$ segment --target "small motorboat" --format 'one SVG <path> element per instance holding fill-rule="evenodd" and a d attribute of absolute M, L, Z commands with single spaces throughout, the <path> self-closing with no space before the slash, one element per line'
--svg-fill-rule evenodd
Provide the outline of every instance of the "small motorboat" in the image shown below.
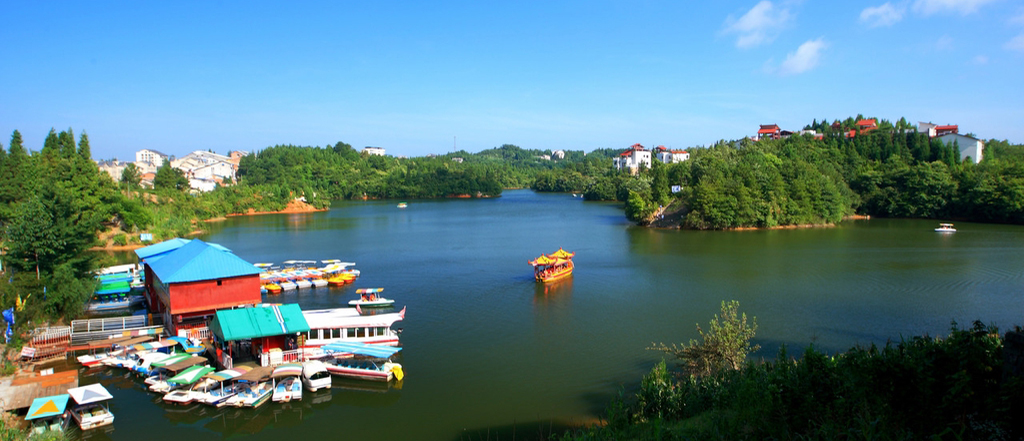
<path fill-rule="evenodd" d="M 282 291 L 282 287 L 276 283 L 271 282 L 264 285 L 263 286 L 264 289 L 268 292 L 274 294 L 280 293 Z"/>
<path fill-rule="evenodd" d="M 322 389 L 330 389 L 332 384 L 331 376 L 324 363 L 317 360 L 311 360 L 303 363 L 302 378 L 302 383 L 306 389 L 312 392 Z"/>
<path fill-rule="evenodd" d="M 276 382 L 272 396 L 272 401 L 277 402 L 287 402 L 293 400 L 301 401 L 302 397 L 302 383 L 300 379 L 303 368 L 301 364 L 295 363 L 288 363 L 276 367 L 271 376 Z"/>
<path fill-rule="evenodd" d="M 386 307 L 394 305 L 394 300 L 381 297 L 379 295 L 383 290 L 383 288 L 365 288 L 356 290 L 356 293 L 360 295 L 360 299 L 349 301 L 349 305 L 363 307 Z"/>
<path fill-rule="evenodd" d="M 408 204 L 405 202 L 401 202 L 399 203 L 398 203 L 397 207 L 401 209 L 407 208 Z"/>
<path fill-rule="evenodd" d="M 957 230 L 954 228 L 952 223 L 940 223 L 940 226 L 934 230 L 935 232 L 946 233 L 955 233 Z"/>
<path fill-rule="evenodd" d="M 227 400 L 226 405 L 238 407 L 258 407 L 271 399 L 273 388 L 269 381 L 255 383 L 243 383 L 240 387 L 239 393 Z"/>

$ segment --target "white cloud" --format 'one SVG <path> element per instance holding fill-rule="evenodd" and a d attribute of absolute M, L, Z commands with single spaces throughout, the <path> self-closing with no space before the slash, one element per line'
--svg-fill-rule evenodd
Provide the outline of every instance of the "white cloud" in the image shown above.
<path fill-rule="evenodd" d="M 1016 36 L 1004 44 L 1004 48 L 1010 50 L 1020 52 L 1024 52 L 1024 32 Z"/>
<path fill-rule="evenodd" d="M 965 15 L 975 12 L 982 6 L 996 0 L 916 0 L 913 5 L 914 11 L 926 15 L 930 15 L 942 12 L 953 12 Z"/>
<path fill-rule="evenodd" d="M 888 2 L 878 6 L 865 8 L 860 15 L 860 21 L 867 24 L 871 27 L 890 26 L 902 20 L 905 9 L 903 6 L 897 7 Z"/>
<path fill-rule="evenodd" d="M 800 45 L 796 52 L 788 54 L 786 59 L 782 63 L 778 72 L 782 75 L 790 75 L 799 74 L 810 70 L 817 66 L 821 58 L 823 50 L 828 47 L 828 43 L 820 39 L 808 41 Z"/>
<path fill-rule="evenodd" d="M 740 48 L 749 48 L 758 46 L 772 41 L 791 19 L 789 9 L 775 6 L 771 1 L 762 0 L 737 20 L 731 14 L 726 20 L 723 32 L 729 34 L 733 33 L 738 34 L 736 46 Z"/>

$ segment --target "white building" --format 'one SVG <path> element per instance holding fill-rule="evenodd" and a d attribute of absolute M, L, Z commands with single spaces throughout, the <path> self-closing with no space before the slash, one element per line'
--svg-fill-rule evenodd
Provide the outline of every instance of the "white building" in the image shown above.
<path fill-rule="evenodd" d="M 229 157 L 206 151 L 195 151 L 181 158 L 170 162 L 172 166 L 182 171 L 189 180 L 191 187 L 201 191 L 211 191 L 216 183 L 227 184 L 234 182 L 237 166 Z"/>
<path fill-rule="evenodd" d="M 629 169 L 631 173 L 635 174 L 639 171 L 640 167 L 650 168 L 652 164 L 652 156 L 651 152 L 644 148 L 640 143 L 632 145 L 630 149 L 623 152 L 618 157 L 613 159 L 613 163 L 617 170 Z"/>
<path fill-rule="evenodd" d="M 689 153 L 683 150 L 671 150 L 663 146 L 658 146 L 655 150 L 656 159 L 666 164 L 670 164 L 685 161 L 689 159 Z"/>
<path fill-rule="evenodd" d="M 135 155 L 135 162 L 136 166 L 140 171 L 140 173 L 155 173 L 168 159 L 168 155 L 158 151 L 150 149 L 143 149 L 137 151 Z"/>
<path fill-rule="evenodd" d="M 962 135 L 955 133 L 950 133 L 937 138 L 947 145 L 956 143 L 959 149 L 961 162 L 967 158 L 971 158 L 972 162 L 979 163 L 982 159 L 984 145 L 983 141 L 977 139 L 970 136 Z"/>
<path fill-rule="evenodd" d="M 129 163 L 119 161 L 115 159 L 114 160 L 102 161 L 96 161 L 99 170 L 108 173 L 115 182 L 119 182 L 121 178 L 123 171 Z"/>
<path fill-rule="evenodd" d="M 564 159 L 566 153 L 562 150 L 554 150 L 550 156 L 550 157 L 554 159 L 560 159 L 558 160 Z"/>
<path fill-rule="evenodd" d="M 385 149 L 381 147 L 375 147 L 367 146 L 362 149 L 362 153 L 365 153 L 369 155 L 385 156 Z"/>

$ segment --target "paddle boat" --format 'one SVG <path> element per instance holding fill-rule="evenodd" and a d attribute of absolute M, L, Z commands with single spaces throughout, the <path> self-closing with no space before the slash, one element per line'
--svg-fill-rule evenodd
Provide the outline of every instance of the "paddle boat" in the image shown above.
<path fill-rule="evenodd" d="M 161 361 L 171 356 L 171 354 L 160 352 L 148 352 L 139 356 L 135 364 L 129 367 L 132 371 L 147 377 L 152 375 L 154 369 L 152 363 Z"/>
<path fill-rule="evenodd" d="M 76 404 L 71 410 L 72 417 L 83 431 L 113 424 L 114 420 L 114 416 L 105 402 L 113 398 L 111 394 L 100 383 L 96 383 L 76 388 L 68 389 L 68 393 Z"/>
<path fill-rule="evenodd" d="M 302 399 L 302 383 L 300 379 L 302 374 L 303 366 L 297 363 L 288 363 L 277 366 L 271 375 L 274 382 L 274 390 L 272 396 L 272 401 L 277 402 L 285 402 Z"/>
<path fill-rule="evenodd" d="M 106 352 L 88 354 L 76 357 L 77 361 L 87 368 L 103 365 L 108 358 L 116 357 L 122 355 L 135 344 L 151 340 L 155 337 L 151 336 L 139 336 L 137 337 L 120 337 L 103 340 L 91 343 L 88 348 L 94 350 L 102 348 L 108 348 Z"/>
<path fill-rule="evenodd" d="M 367 380 L 388 382 L 393 379 L 401 381 L 404 377 L 404 372 L 401 364 L 390 361 L 390 357 L 399 352 L 402 348 L 359 343 L 337 342 L 326 345 L 321 348 L 325 354 L 332 357 L 325 362 L 327 370 L 333 375 L 350 378 Z M 340 357 L 354 357 L 352 358 L 338 358 Z"/>
<path fill-rule="evenodd" d="M 952 223 L 940 223 L 940 226 L 934 230 L 935 232 L 946 233 L 954 233 L 957 231 L 954 227 Z"/>
<path fill-rule="evenodd" d="M 104 312 L 121 310 L 130 308 L 144 303 L 144 297 L 140 295 L 131 294 L 132 288 L 130 284 L 130 275 L 128 280 L 110 279 L 104 281 L 102 278 L 107 277 L 120 277 L 120 275 L 115 274 L 101 277 L 101 285 L 94 293 L 93 297 L 86 304 L 84 309 L 88 312 Z"/>
<path fill-rule="evenodd" d="M 356 279 L 356 276 L 350 273 L 338 273 L 328 278 L 328 283 L 331 285 L 338 286 L 346 284 L 351 283 Z"/>
<path fill-rule="evenodd" d="M 239 407 L 251 407 L 255 408 L 260 406 L 270 400 L 273 392 L 273 386 L 269 381 L 253 383 L 244 383 L 240 384 L 238 393 L 234 396 L 228 399 L 225 405 Z"/>
<path fill-rule="evenodd" d="M 63 432 L 67 425 L 69 418 L 69 414 L 65 412 L 70 396 L 69 394 L 58 395 L 38 398 L 34 399 L 30 406 L 25 419 L 30 422 L 32 435 L 41 435 L 48 432 Z"/>
<path fill-rule="evenodd" d="M 236 395 L 240 390 L 238 383 L 233 380 L 252 369 L 247 366 L 239 366 L 234 368 L 220 371 L 206 375 L 204 382 L 202 382 L 202 391 L 195 394 L 195 399 L 201 403 L 216 407 L 220 407 L 225 405 L 228 399 Z"/>
<path fill-rule="evenodd" d="M 407 208 L 408 204 L 405 202 L 401 202 L 399 203 L 398 203 L 397 207 L 401 209 Z"/>
<path fill-rule="evenodd" d="M 282 291 L 288 291 L 297 289 L 297 285 L 293 282 L 286 280 L 279 282 Z"/>
<path fill-rule="evenodd" d="M 145 379 L 144 383 L 148 385 L 148 389 L 152 392 L 165 394 L 183 385 L 180 380 L 173 382 L 171 380 L 180 373 L 192 367 L 208 362 L 207 358 L 194 356 L 190 354 L 176 354 L 163 360 L 152 363 L 154 370 L 154 374 Z"/>
<path fill-rule="evenodd" d="M 311 360 L 303 363 L 302 376 L 302 383 L 305 388 L 311 392 L 315 392 L 321 389 L 330 389 L 332 384 L 331 376 L 326 366 L 323 362 L 316 360 Z"/>
<path fill-rule="evenodd" d="M 164 395 L 163 400 L 170 403 L 182 405 L 189 404 L 193 402 L 198 394 L 193 393 L 193 389 L 186 387 L 197 382 L 206 375 L 214 371 L 214 368 L 205 366 L 194 365 L 186 369 L 177 375 L 167 380 L 168 384 L 178 387 Z"/>
<path fill-rule="evenodd" d="M 573 258 L 575 253 L 566 252 L 561 247 L 559 250 L 550 254 L 543 254 L 536 259 L 527 262 L 534 266 L 535 276 L 536 280 L 540 282 L 550 282 L 571 276 L 574 268 Z"/>
<path fill-rule="evenodd" d="M 360 295 L 360 299 L 348 301 L 349 305 L 363 307 L 386 307 L 394 305 L 394 300 L 381 297 L 379 295 L 383 290 L 383 288 L 363 288 L 356 290 L 356 293 Z"/>

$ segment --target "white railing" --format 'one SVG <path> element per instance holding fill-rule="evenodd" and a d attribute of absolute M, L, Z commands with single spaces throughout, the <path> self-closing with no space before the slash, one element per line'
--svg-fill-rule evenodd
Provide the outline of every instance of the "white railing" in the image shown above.
<path fill-rule="evenodd" d="M 73 320 L 71 326 L 73 333 L 102 331 L 119 330 L 143 327 L 147 326 L 147 316 L 126 316 L 126 317 L 80 320 Z"/>
<path fill-rule="evenodd" d="M 302 362 L 307 360 L 303 349 L 297 349 L 295 350 L 264 352 L 260 354 L 260 362 L 261 366 L 274 366 L 285 363 Z"/>
<path fill-rule="evenodd" d="M 212 334 L 210 330 L 207 326 L 202 326 L 200 327 L 194 327 L 186 329 L 178 328 L 178 336 L 180 337 L 195 338 L 193 339 L 205 340 L 211 338 Z"/>

